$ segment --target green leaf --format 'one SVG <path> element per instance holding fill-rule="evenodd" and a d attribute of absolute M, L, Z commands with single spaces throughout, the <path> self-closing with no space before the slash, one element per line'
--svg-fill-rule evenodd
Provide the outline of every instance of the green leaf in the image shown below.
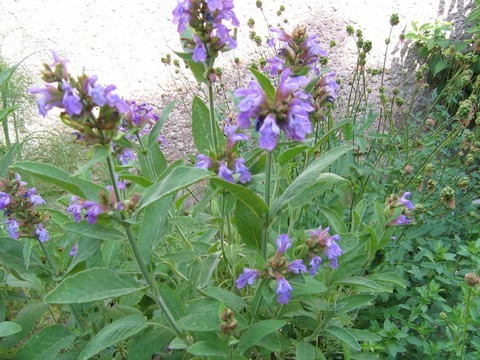
<path fill-rule="evenodd" d="M 339 280 L 335 281 L 335 284 L 339 285 L 358 286 L 373 290 L 379 290 L 380 286 L 373 281 L 365 278 L 359 277 L 347 277 Z"/>
<path fill-rule="evenodd" d="M 178 320 L 178 325 L 184 330 L 188 331 L 209 332 L 213 331 L 215 332 L 219 330 L 220 322 L 219 316 L 218 312 L 208 311 L 210 312 L 199 312 L 191 313 L 183 317 Z"/>
<path fill-rule="evenodd" d="M 315 359 L 315 347 L 308 342 L 308 341 L 304 339 L 297 344 L 296 353 L 296 359 L 299 360 L 310 360 Z"/>
<path fill-rule="evenodd" d="M 206 83 L 205 72 L 206 71 L 205 66 L 203 62 L 196 62 L 192 60 L 192 53 L 173 52 L 175 53 L 175 54 L 187 62 L 190 70 L 191 70 L 195 78 L 198 83 Z M 185 37 L 183 33 L 181 37 Z"/>
<path fill-rule="evenodd" d="M 249 247 L 255 249 L 260 249 L 261 245 L 262 227 L 260 218 L 257 213 L 240 201 L 237 201 L 235 208 L 235 225 L 244 243 Z"/>
<path fill-rule="evenodd" d="M 4 337 L 15 334 L 21 331 L 22 327 L 18 324 L 14 322 L 8 321 L 4 321 L 0 323 L 0 337 Z"/>
<path fill-rule="evenodd" d="M 104 349 L 128 338 L 137 334 L 147 328 L 148 324 L 145 320 L 143 316 L 137 315 L 130 315 L 113 322 L 107 325 L 98 332 L 90 341 L 80 355 L 78 360 L 86 360 L 91 358 Z"/>
<path fill-rule="evenodd" d="M 318 295 L 325 292 L 327 289 L 325 285 L 321 282 L 310 276 L 306 276 L 304 282 L 305 283 L 296 282 L 294 288 L 293 286 L 292 295 L 294 297 L 301 297 L 307 295 Z"/>
<path fill-rule="evenodd" d="M 277 157 L 277 160 L 279 164 L 283 166 L 285 164 L 299 154 L 304 152 L 304 151 L 308 149 L 308 146 L 304 145 L 298 145 L 300 146 L 293 147 L 286 150 Z"/>
<path fill-rule="evenodd" d="M 393 284 L 398 286 L 404 289 L 406 288 L 406 285 L 402 277 L 397 274 L 397 273 L 390 272 L 387 272 L 383 273 L 376 273 L 371 275 L 370 274 L 368 278 L 375 281 L 383 282 Z"/>
<path fill-rule="evenodd" d="M 127 360 L 154 359 L 154 355 L 164 350 L 174 337 L 170 331 L 162 328 L 148 328 L 143 332 L 136 335 L 132 341 L 129 341 L 130 347 L 129 345 Z"/>
<path fill-rule="evenodd" d="M 382 337 L 378 335 L 369 332 L 365 330 L 353 329 L 349 329 L 349 330 L 356 339 L 357 341 L 366 342 L 378 342 L 382 340 Z"/>
<path fill-rule="evenodd" d="M 231 183 L 227 181 L 217 178 L 212 178 L 211 181 L 214 184 L 226 190 L 230 193 L 236 196 L 239 201 L 243 202 L 243 204 L 249 208 L 254 212 L 259 215 L 265 214 L 269 210 L 264 200 L 259 197 L 250 189 L 242 185 L 238 184 Z"/>
<path fill-rule="evenodd" d="M 25 265 L 25 268 L 28 269 L 30 264 L 30 260 L 32 249 L 35 244 L 37 240 L 32 239 L 28 239 L 24 242 L 23 251 L 23 257 Z"/>
<path fill-rule="evenodd" d="M 98 194 L 104 190 L 102 187 L 82 178 L 74 177 L 59 168 L 49 164 L 27 161 L 22 161 L 14 164 L 11 168 L 15 171 L 21 171 L 46 181 L 58 187 L 82 198 L 87 200 L 98 201 Z"/>
<path fill-rule="evenodd" d="M 358 295 L 350 295 L 340 299 L 337 304 L 337 313 L 346 313 L 360 308 L 366 306 L 371 306 L 373 301 L 376 297 L 375 295 L 367 294 L 360 294 Z"/>
<path fill-rule="evenodd" d="M 126 238 L 123 232 L 111 226 L 106 226 L 99 223 L 91 224 L 86 221 L 74 222 L 76 221 L 72 221 L 59 225 L 66 231 L 75 233 L 97 239 L 102 240 L 122 240 Z"/>
<path fill-rule="evenodd" d="M 268 78 L 260 72 L 252 68 L 250 68 L 250 70 L 255 77 L 265 93 L 270 101 L 272 104 L 275 97 L 275 89 Z"/>
<path fill-rule="evenodd" d="M 138 246 L 143 260 L 146 264 L 150 263 L 151 255 L 154 249 L 164 238 L 167 233 L 168 227 L 168 211 L 171 205 L 173 198 L 173 194 L 156 202 L 145 208 L 143 218 L 138 237 Z"/>
<path fill-rule="evenodd" d="M 3 120 L 7 119 L 8 115 L 20 107 L 17 105 L 14 106 L 6 108 L 0 110 L 0 122 L 5 121 Z"/>
<path fill-rule="evenodd" d="M 185 309 L 185 304 L 181 297 L 173 290 L 165 284 L 159 282 L 157 285 L 159 291 L 167 306 L 171 312 L 173 317 L 177 320 L 184 315 Z"/>
<path fill-rule="evenodd" d="M 46 304 L 39 302 L 31 302 L 21 309 L 15 317 L 14 322 L 21 326 L 21 331 L 12 335 L 8 336 L 4 338 L 0 341 L 0 347 L 7 348 L 11 348 L 15 346 L 26 337 L 28 336 L 39 318 L 47 311 L 48 307 Z"/>
<path fill-rule="evenodd" d="M 225 346 L 219 346 L 223 344 L 209 342 L 205 341 L 199 341 L 188 348 L 187 351 L 195 356 L 211 358 L 213 357 L 224 358 L 228 358 L 228 348 Z"/>
<path fill-rule="evenodd" d="M 131 277 L 127 275 L 117 273 L 112 270 L 105 268 L 92 268 L 66 278 L 54 289 L 46 295 L 45 300 L 46 304 L 57 304 L 82 303 L 116 297 L 132 293 L 143 289 L 146 286 L 139 287 L 138 283 Z"/>
<path fill-rule="evenodd" d="M 19 65 L 20 64 L 17 64 L 13 66 L 0 73 L 0 87 L 1 89 L 4 85 L 11 77 L 17 69 Z"/>
<path fill-rule="evenodd" d="M 202 288 L 208 285 L 211 281 L 211 277 L 217 266 L 220 259 L 220 254 L 214 253 L 209 255 L 206 259 L 202 261 L 200 269 L 199 276 L 197 282 L 197 287 Z"/>
<path fill-rule="evenodd" d="M 328 223 L 335 233 L 340 234 L 346 233 L 347 229 L 346 225 L 339 215 L 334 211 L 329 208 L 322 206 L 318 206 L 318 208 L 323 214 L 327 220 Z"/>
<path fill-rule="evenodd" d="M 354 336 L 353 336 L 351 332 L 344 328 L 339 326 L 332 325 L 326 328 L 325 329 L 325 333 L 331 337 L 342 342 L 346 344 L 351 348 L 357 351 L 361 351 L 361 348 Z"/>
<path fill-rule="evenodd" d="M 203 169 L 193 167 L 177 166 L 167 175 L 157 183 L 146 189 L 142 197 L 141 204 L 139 210 L 141 210 L 158 200 L 196 183 L 214 175 L 213 173 Z"/>
<path fill-rule="evenodd" d="M 237 351 L 243 353 L 251 347 L 257 344 L 261 339 L 269 334 L 274 332 L 282 327 L 287 323 L 285 321 L 277 320 L 264 320 L 254 324 L 247 329 L 242 335 L 239 340 Z"/>
<path fill-rule="evenodd" d="M 271 209 L 272 216 L 276 215 L 286 206 L 297 198 L 302 191 L 316 184 L 326 180 L 325 174 L 321 174 L 323 170 L 335 161 L 341 156 L 351 150 L 352 146 L 340 146 L 329 151 L 309 165 L 288 187 L 281 196 L 274 200 Z M 337 181 L 345 181 L 342 177 L 337 177 Z M 333 179 L 330 175 L 329 180 Z"/>
<path fill-rule="evenodd" d="M 10 238 L 0 238 L 0 264 L 9 268 L 17 271 L 21 271 L 26 270 L 23 253 L 24 247 L 21 242 L 15 240 Z M 31 262 L 36 265 L 40 265 L 41 263 L 38 257 L 35 254 L 31 256 Z"/>
<path fill-rule="evenodd" d="M 157 143 L 157 139 L 168 117 L 175 107 L 176 103 L 176 99 L 167 104 L 162 111 L 159 117 L 159 118 L 151 130 L 149 136 L 147 146 L 149 149 L 152 145 Z"/>
<path fill-rule="evenodd" d="M 234 311 L 239 312 L 248 306 L 243 298 L 227 290 L 221 288 L 213 287 L 208 287 L 210 288 L 202 289 L 202 293 L 221 302 L 226 306 Z"/>
<path fill-rule="evenodd" d="M 101 162 L 105 162 L 107 158 L 110 153 L 110 145 L 101 145 L 97 144 L 92 147 L 89 151 L 88 156 L 89 160 L 87 163 L 74 173 L 74 176 L 79 176 L 85 173 L 97 164 Z"/>
<path fill-rule="evenodd" d="M 43 329 L 39 332 L 34 333 L 15 355 L 14 360 L 22 360 L 26 359 L 31 360 L 49 360 L 55 358 L 57 353 L 64 349 L 71 347 L 77 335 L 71 333 L 65 328 L 63 326 L 55 325 Z"/>
<path fill-rule="evenodd" d="M 199 97 L 195 96 L 192 103 L 192 133 L 194 141 L 196 148 L 199 152 L 204 154 L 208 154 L 210 150 L 215 151 L 214 146 L 214 141 L 211 122 L 210 117 L 210 112 L 208 108 Z M 220 140 L 219 135 L 222 134 L 219 128 L 217 123 L 215 123 L 216 128 L 215 129 L 217 136 L 217 140 Z"/>
<path fill-rule="evenodd" d="M 18 154 L 19 154 L 21 149 L 21 145 L 17 143 L 15 143 L 8 149 L 7 153 L 3 155 L 3 156 L 0 160 L 0 177 L 3 178 L 7 176 L 8 172 L 8 168 L 14 161 L 17 155 Z"/>
<path fill-rule="evenodd" d="M 146 155 L 152 165 L 154 171 L 156 176 L 153 180 L 157 180 L 158 177 L 165 171 L 168 166 L 167 160 L 166 159 L 163 153 L 160 148 L 160 146 L 158 143 L 154 142 L 147 150 L 147 155 Z"/>

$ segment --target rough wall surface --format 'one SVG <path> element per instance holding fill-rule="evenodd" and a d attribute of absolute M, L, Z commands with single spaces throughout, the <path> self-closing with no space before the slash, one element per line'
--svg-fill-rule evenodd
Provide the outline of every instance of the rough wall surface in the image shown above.
<path fill-rule="evenodd" d="M 168 52 L 180 49 L 176 27 L 171 22 L 176 0 L 78 0 L 74 1 L 56 0 L 1 0 L 0 25 L 0 50 L 3 57 L 13 63 L 27 57 L 23 66 L 33 74 L 38 74 L 42 62 L 50 62 L 50 48 L 55 50 L 70 61 L 75 71 L 81 71 L 83 67 L 88 73 L 97 74 L 101 83 L 117 85 L 119 93 L 126 98 L 148 100 L 160 105 L 176 97 L 180 87 L 185 87 L 183 77 L 173 77 L 169 70 L 159 60 Z M 289 21 L 284 26 L 286 30 L 291 30 L 295 24 L 306 24 L 310 30 L 319 32 L 327 49 L 330 40 L 335 40 L 338 45 L 333 51 L 329 65 L 343 78 L 347 78 L 355 66 L 356 55 L 353 40 L 346 36 L 345 28 L 349 23 L 363 30 L 365 38 L 373 41 L 373 49 L 367 65 L 378 68 L 382 66 L 385 49 L 384 41 L 390 30 L 389 20 L 391 13 L 398 13 L 401 23 L 392 34 L 392 41 L 387 54 L 387 68 L 392 68 L 386 77 L 396 87 L 401 75 L 396 73 L 395 66 L 403 62 L 402 47 L 398 40 L 398 36 L 404 28 L 408 33 L 412 20 L 421 24 L 438 19 L 453 21 L 458 29 L 462 26 L 465 15 L 473 4 L 473 0 L 325 0 L 282 1 L 264 0 L 264 6 L 266 17 L 274 27 L 280 20 L 275 14 L 281 4 L 286 7 L 285 16 Z M 234 54 L 244 60 L 255 56 L 257 50 L 248 39 L 247 19 L 252 16 L 260 26 L 254 30 L 266 33 L 265 19 L 255 7 L 255 0 L 236 0 L 236 12 L 242 24 L 238 34 L 239 47 Z M 187 111 L 180 111 L 172 116 L 166 128 L 168 140 L 172 149 L 169 157 L 176 157 L 193 150 Z M 233 54 L 227 54 L 224 61 L 228 70 Z M 41 121 L 49 126 L 50 122 Z"/>

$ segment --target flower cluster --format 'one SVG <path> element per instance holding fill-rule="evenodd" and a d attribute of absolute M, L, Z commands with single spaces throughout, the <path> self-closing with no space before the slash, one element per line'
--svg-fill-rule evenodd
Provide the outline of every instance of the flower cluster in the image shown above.
<path fill-rule="evenodd" d="M 244 268 L 242 274 L 237 278 L 236 284 L 239 289 L 243 288 L 247 285 L 253 285 L 255 281 L 259 278 L 275 280 L 277 284 L 276 286 L 277 302 L 283 305 L 287 304 L 291 297 L 292 287 L 286 278 L 290 274 L 298 274 L 307 272 L 307 267 L 303 264 L 303 260 L 299 259 L 290 262 L 285 255 L 286 251 L 293 245 L 287 234 L 282 234 L 276 239 L 277 251 L 274 257 L 267 262 L 263 270 L 256 270 L 248 268 Z"/>
<path fill-rule="evenodd" d="M 241 157 L 237 157 L 235 146 L 238 141 L 244 140 L 248 140 L 248 136 L 246 134 L 238 133 L 238 125 L 231 125 L 228 120 L 224 128 L 224 133 L 227 139 L 225 152 L 219 155 L 217 160 L 202 154 L 197 155 L 197 161 L 196 166 L 203 169 L 212 170 L 216 172 L 220 178 L 233 183 L 235 182 L 234 174 L 238 180 L 238 181 L 244 184 L 251 180 L 251 174 L 248 168 L 245 164 L 245 159 Z"/>
<path fill-rule="evenodd" d="M 388 226 L 401 226 L 410 224 L 412 221 L 412 214 L 411 212 L 415 207 L 409 198 L 412 194 L 410 192 L 406 192 L 401 196 L 395 195 L 391 195 L 389 199 L 387 200 L 385 208 L 385 214 L 389 217 L 393 216 L 396 208 L 401 208 L 401 214 L 393 220 L 389 222 Z"/>
<path fill-rule="evenodd" d="M 193 31 L 193 39 L 187 41 L 187 46 L 193 49 L 192 58 L 194 62 L 204 62 L 208 59 L 214 59 L 219 51 L 227 49 L 235 49 L 237 45 L 235 38 L 232 36 L 231 31 L 226 25 L 229 21 L 234 27 L 239 27 L 239 22 L 233 10 L 233 0 L 182 0 L 177 5 L 173 11 L 173 21 L 177 26 L 177 30 L 182 35 L 189 25 Z"/>
<path fill-rule="evenodd" d="M 272 28 L 269 30 L 273 33 L 273 37 L 267 42 L 270 47 L 274 46 L 276 39 L 280 44 L 279 51 L 273 58 L 267 59 L 267 69 L 271 76 L 276 76 L 288 68 L 292 70 L 294 74 L 304 73 L 306 68 L 313 71 L 315 75 L 319 75 L 319 70 L 316 64 L 320 57 L 325 57 L 329 54 L 320 47 L 317 34 L 308 35 L 305 27 L 299 26 L 293 30 L 291 35 L 281 29 Z"/>
<path fill-rule="evenodd" d="M 14 239 L 21 237 L 26 237 L 37 238 L 40 242 L 44 242 L 49 239 L 49 235 L 45 227 L 49 216 L 34 209 L 39 205 L 46 203 L 37 192 L 35 188 L 28 188 L 27 183 L 22 180 L 19 174 L 10 173 L 8 178 L 0 180 L 0 211 L 2 209 L 6 218 L 5 225 L 7 226 L 10 237 Z"/>
<path fill-rule="evenodd" d="M 311 103 L 311 96 L 302 89 L 308 84 L 309 80 L 306 76 L 293 76 L 291 69 L 285 69 L 281 74 L 279 83 L 273 100 L 267 96 L 258 82 L 252 80 L 247 88 L 242 88 L 235 90 L 234 95 L 241 98 L 238 107 L 240 111 L 238 117 L 238 123 L 242 128 L 246 129 L 250 127 L 251 123 L 250 119 L 254 119 L 254 127 L 259 133 L 259 146 L 269 151 L 273 151 L 278 143 L 280 135 L 282 129 L 286 138 L 301 141 L 305 140 L 307 134 L 312 133 L 312 127 L 309 119 L 309 115 L 314 109 Z"/>
<path fill-rule="evenodd" d="M 337 243 L 341 239 L 338 234 L 331 236 L 329 232 L 331 228 L 327 227 L 324 229 L 319 227 L 318 229 L 310 232 L 310 236 L 306 243 L 308 248 L 309 263 L 310 267 L 309 271 L 312 276 L 316 275 L 320 266 L 323 262 L 322 257 L 318 254 L 323 253 L 330 262 L 330 267 L 335 270 L 338 266 L 338 258 L 343 252 Z"/>
<path fill-rule="evenodd" d="M 42 73 L 42 78 L 46 83 L 44 87 L 35 86 L 28 89 L 31 94 L 40 95 L 38 102 L 39 113 L 44 116 L 55 107 L 63 110 L 60 116 L 64 123 L 76 130 L 79 142 L 91 144 L 99 143 L 104 144 L 109 143 L 116 133 L 121 120 L 120 114 L 126 114 L 130 109 L 129 104 L 113 91 L 117 88 L 113 85 L 103 86 L 97 82 L 97 77 L 84 74 L 75 78 L 68 73 L 65 59 L 61 58 L 53 51 L 53 64 L 45 64 Z"/>

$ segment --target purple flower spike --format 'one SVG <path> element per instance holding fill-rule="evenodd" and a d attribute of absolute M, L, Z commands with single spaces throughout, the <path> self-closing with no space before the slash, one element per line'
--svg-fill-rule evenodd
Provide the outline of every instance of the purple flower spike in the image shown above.
<path fill-rule="evenodd" d="M 3 192 L 0 191 L 0 210 L 4 210 L 10 204 L 12 200 L 11 196 L 7 193 Z"/>
<path fill-rule="evenodd" d="M 207 5 L 209 10 L 212 11 L 219 10 L 223 10 L 223 4 L 222 0 L 206 0 Z"/>
<path fill-rule="evenodd" d="M 338 266 L 338 257 L 343 254 L 343 252 L 336 242 L 340 240 L 340 236 L 339 235 L 335 235 L 328 238 L 324 252 L 327 257 L 330 261 L 330 267 L 335 270 Z"/>
<path fill-rule="evenodd" d="M 63 80 L 62 88 L 64 92 L 62 104 L 69 116 L 78 115 L 82 112 L 82 105 L 81 100 L 78 94 L 76 94 L 69 83 Z"/>
<path fill-rule="evenodd" d="M 44 229 L 42 224 L 39 224 L 35 232 L 38 236 L 39 241 L 43 243 L 44 242 L 45 242 L 49 239 L 49 235 L 46 229 Z"/>
<path fill-rule="evenodd" d="M 408 199 L 411 195 L 411 193 L 406 191 L 398 201 L 399 206 L 400 205 L 404 205 L 408 210 L 413 210 L 414 208 L 414 206 L 412 202 Z"/>
<path fill-rule="evenodd" d="M 238 278 L 236 282 L 236 286 L 240 289 L 244 288 L 247 284 L 251 286 L 259 276 L 259 271 L 257 270 L 253 270 L 248 268 L 244 268 L 242 273 Z"/>
<path fill-rule="evenodd" d="M 42 96 L 38 99 L 38 103 L 39 115 L 46 116 L 49 110 L 53 109 L 55 107 L 63 107 L 62 100 L 62 93 L 54 86 L 50 84 L 46 84 L 44 88 L 38 87 L 30 87 L 28 90 L 29 93 L 34 94 L 39 94 Z"/>
<path fill-rule="evenodd" d="M 298 259 L 289 263 L 287 267 L 287 271 L 295 274 L 299 274 L 301 272 L 307 272 L 307 268 L 306 267 L 303 263 L 303 260 L 299 259 Z"/>
<path fill-rule="evenodd" d="M 42 198 L 42 197 L 38 195 L 36 189 L 34 188 L 29 188 L 25 194 L 25 198 L 29 197 L 28 198 L 28 199 L 34 206 L 36 205 L 45 204 L 45 202 Z"/>
<path fill-rule="evenodd" d="M 264 104 L 265 100 L 265 96 L 263 91 L 259 83 L 255 81 L 250 81 L 248 88 L 240 88 L 235 90 L 234 93 L 235 97 L 243 98 L 238 105 L 240 112 L 238 116 L 238 123 L 243 129 L 247 129 L 250 125 L 250 118 L 257 118 L 259 115 L 260 107 Z"/>
<path fill-rule="evenodd" d="M 283 276 L 280 276 L 277 280 L 277 291 L 276 289 L 277 297 L 277 302 L 283 305 L 287 304 L 289 302 L 290 298 L 290 293 L 292 289 L 291 285 L 288 282 Z"/>
<path fill-rule="evenodd" d="M 221 162 L 218 171 L 218 176 L 229 182 L 233 183 L 235 182 L 233 176 L 233 171 L 228 168 L 225 164 L 226 163 Z"/>
<path fill-rule="evenodd" d="M 78 248 L 78 244 L 76 244 L 70 249 L 69 254 L 69 255 L 73 257 L 74 256 L 77 254 Z"/>
<path fill-rule="evenodd" d="M 322 262 L 322 258 L 319 256 L 315 256 L 310 260 L 309 264 L 311 268 L 310 267 L 309 273 L 312 275 L 310 276 L 315 276 L 317 273 L 320 266 Z"/>
<path fill-rule="evenodd" d="M 202 62 L 206 60 L 207 52 L 204 44 L 201 40 L 201 39 L 194 35 L 193 37 L 195 42 L 195 47 L 193 51 L 192 60 L 195 62 Z"/>
<path fill-rule="evenodd" d="M 103 213 L 102 207 L 97 203 L 90 201 L 86 201 L 83 206 L 83 210 L 84 208 L 86 210 L 86 214 L 87 220 L 89 224 L 93 224 L 96 223 L 99 214 Z"/>
<path fill-rule="evenodd" d="M 402 214 L 397 218 L 389 223 L 390 226 L 401 226 L 410 224 L 413 221 L 406 216 L 407 215 Z"/>
<path fill-rule="evenodd" d="M 196 167 L 198 167 L 207 170 L 213 166 L 212 160 L 207 156 L 203 154 L 199 154 L 198 156 L 197 154 L 197 162 Z"/>
<path fill-rule="evenodd" d="M 8 227 L 10 237 L 14 239 L 18 239 L 20 234 L 19 223 L 14 219 L 9 219 L 5 220 L 5 223 Z"/>
<path fill-rule="evenodd" d="M 235 162 L 235 173 L 240 175 L 239 177 L 239 181 L 243 184 L 244 184 L 250 181 L 252 176 L 250 172 L 246 166 L 245 165 L 245 159 L 243 158 L 238 158 Z"/>
<path fill-rule="evenodd" d="M 278 139 L 280 133 L 280 129 L 277 124 L 274 117 L 269 114 L 264 120 L 259 130 L 260 135 L 259 142 L 260 148 L 266 149 L 268 151 L 273 151 L 277 145 Z"/>
<path fill-rule="evenodd" d="M 78 203 L 78 198 L 76 196 L 72 196 L 70 200 L 70 204 L 67 210 L 67 212 L 71 213 L 74 217 L 75 222 L 80 222 L 82 217 L 81 212 L 83 208 L 83 204 L 79 202 Z"/>
<path fill-rule="evenodd" d="M 288 235 L 284 234 L 282 234 L 277 238 L 276 243 L 278 250 L 279 253 L 285 253 L 292 245 Z"/>

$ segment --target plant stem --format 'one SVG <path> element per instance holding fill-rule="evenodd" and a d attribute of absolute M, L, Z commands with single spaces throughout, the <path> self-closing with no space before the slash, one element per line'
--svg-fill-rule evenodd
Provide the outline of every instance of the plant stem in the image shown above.
<path fill-rule="evenodd" d="M 217 134 L 217 124 L 215 118 L 214 100 L 213 83 L 209 81 L 208 82 L 208 90 L 210 119 L 210 123 L 213 140 L 214 150 L 215 153 L 218 149 Z"/>
<path fill-rule="evenodd" d="M 461 345 L 460 349 L 460 353 L 463 359 L 465 358 L 465 354 L 464 354 L 466 342 L 467 334 L 468 327 L 470 318 L 469 313 L 470 304 L 471 300 L 472 292 L 473 292 L 472 287 L 469 287 L 463 317 L 464 317 L 464 321 L 463 336 Z"/>
<path fill-rule="evenodd" d="M 264 200 L 266 204 L 268 209 L 265 215 L 265 219 L 263 228 L 262 237 L 261 250 L 263 259 L 267 261 L 267 248 L 268 234 L 268 230 L 270 223 L 270 214 L 269 210 L 270 204 L 270 190 L 271 172 L 272 156 L 271 152 L 267 152 L 266 157 L 265 173 L 266 173 L 265 185 Z"/>
<path fill-rule="evenodd" d="M 38 241 L 43 252 L 46 258 L 48 263 L 52 270 L 56 275 L 58 275 L 58 271 L 45 246 L 41 241 Z M 76 311 L 72 304 L 69 304 L 69 308 L 72 315 L 77 325 L 81 330 L 83 332 L 85 332 L 85 328 L 81 322 L 77 312 Z"/>
<path fill-rule="evenodd" d="M 120 212 L 121 223 L 124 228 L 128 240 L 136 261 L 144 278 L 149 286 L 155 301 L 165 316 L 168 322 L 172 328 L 176 336 L 183 340 L 187 345 L 191 345 L 191 341 L 187 337 L 178 325 L 171 312 L 160 293 L 155 283 L 154 279 L 149 272 L 143 260 L 134 235 L 132 231 L 129 223 L 125 221 L 126 219 L 124 214 Z M 120 199 L 120 192 L 115 177 L 113 162 L 110 153 L 107 157 L 107 164 L 115 195 L 118 202 Z"/>

